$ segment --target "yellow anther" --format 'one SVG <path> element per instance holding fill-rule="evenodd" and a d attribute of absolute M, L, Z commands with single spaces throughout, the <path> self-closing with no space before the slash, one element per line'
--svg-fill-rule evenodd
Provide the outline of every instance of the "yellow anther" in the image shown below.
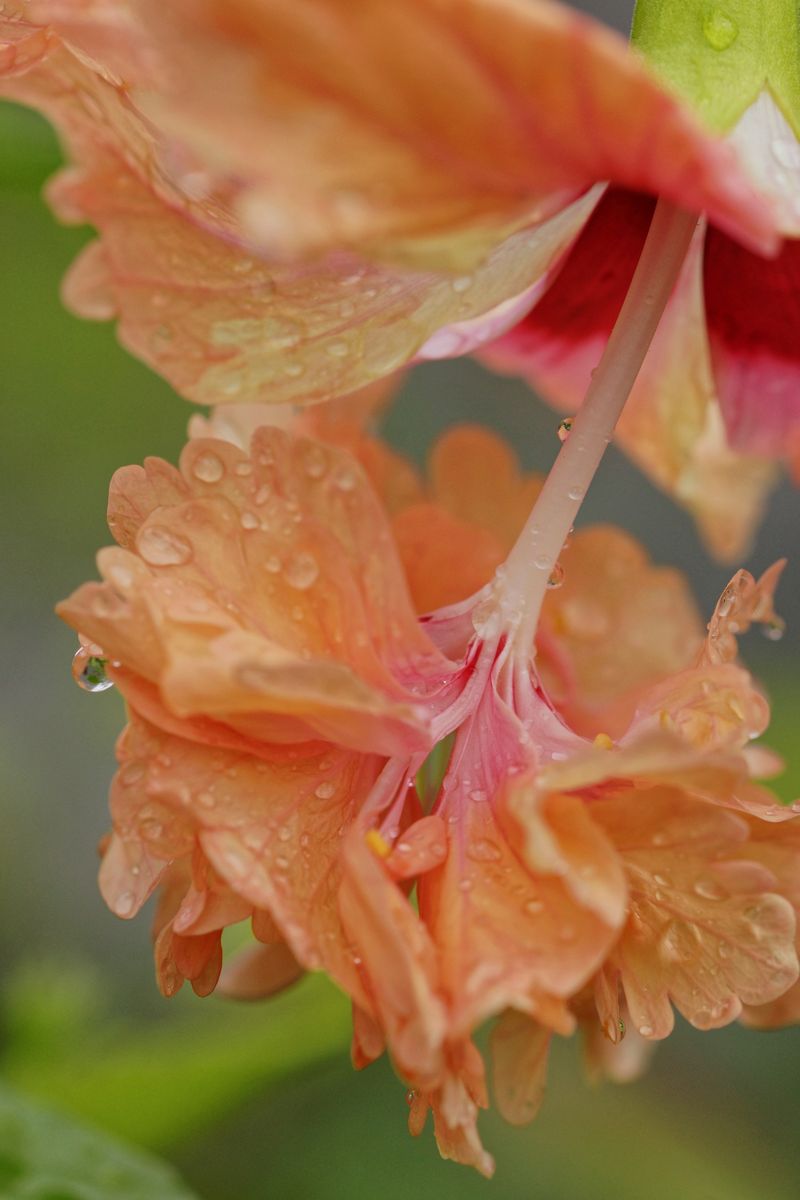
<path fill-rule="evenodd" d="M 377 829 L 370 829 L 365 836 L 365 842 L 377 857 L 382 858 L 387 858 L 391 853 L 391 846 Z"/>
<path fill-rule="evenodd" d="M 614 747 L 614 743 L 611 737 L 607 733 L 601 732 L 594 737 L 594 745 L 598 748 L 606 750 L 610 750 Z"/>

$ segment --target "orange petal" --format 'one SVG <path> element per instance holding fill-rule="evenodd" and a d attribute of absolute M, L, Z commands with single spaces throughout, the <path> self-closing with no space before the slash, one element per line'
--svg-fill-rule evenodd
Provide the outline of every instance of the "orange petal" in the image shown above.
<path fill-rule="evenodd" d="M 525 1125 L 536 1117 L 543 1101 L 546 1084 L 548 1059 L 552 1031 L 539 1024 L 526 1015 L 509 1009 L 492 1030 L 490 1043 L 493 1063 L 495 1096 L 498 1108 L 505 1120 L 514 1125 Z"/>
<path fill-rule="evenodd" d="M 614 737 L 620 736 L 629 724 L 640 689 L 690 664 L 702 640 L 702 626 L 684 577 L 676 571 L 651 565 L 643 548 L 621 530 L 605 525 L 577 531 L 559 559 L 565 571 L 561 587 L 548 593 L 542 615 L 542 630 L 551 634 L 561 659 L 554 685 L 560 711 L 574 729 L 591 737 L 600 730 Z"/>
<path fill-rule="evenodd" d="M 269 911 L 296 957 L 308 968 L 324 966 L 341 985 L 361 996 L 348 939 L 343 935 L 337 908 L 342 837 L 358 813 L 382 763 L 378 759 L 331 750 L 282 763 L 200 745 L 161 733 L 136 718 L 121 743 L 121 767 L 112 790 L 112 811 L 117 839 L 132 857 L 139 848 L 170 861 L 192 853 L 198 846 L 228 889 L 247 905 L 243 910 L 224 910 L 238 920 L 253 907 Z M 194 933 L 204 927 L 201 921 L 187 928 Z"/>
<path fill-rule="evenodd" d="M 276 994 L 298 980 L 303 975 L 303 969 L 284 941 L 272 945 L 251 947 L 239 952 L 225 968 L 219 983 L 218 991 L 233 998 L 248 1000 L 260 1000 Z"/>
<path fill-rule="evenodd" d="M 127 550 L 104 551 L 98 560 L 107 582 L 86 585 L 58 608 L 63 617 L 102 646 L 107 657 L 121 665 L 115 677 L 125 691 L 125 670 L 156 684 L 166 707 L 178 717 L 212 717 L 239 734 L 268 741 L 304 741 L 318 737 L 387 753 L 427 747 L 428 736 L 415 691 L 431 671 L 436 682 L 449 668 L 417 624 L 384 513 L 356 463 L 341 450 L 263 427 L 255 437 L 248 457 L 228 443 L 194 440 L 184 449 L 181 474 L 158 460 L 117 473 L 111 490 L 110 525 Z"/>
<path fill-rule="evenodd" d="M 102 231 L 103 251 L 67 285 L 67 295 L 92 313 L 117 307 L 122 341 L 192 398 L 207 402 L 312 399 L 349 391 L 408 362 L 437 330 L 478 319 L 527 291 L 567 246 L 595 202 L 583 192 L 598 180 L 612 179 L 709 213 L 720 226 L 762 248 L 775 240 L 771 215 L 738 172 L 732 150 L 706 135 L 677 101 L 666 94 L 621 39 L 558 6 L 414 1 L 413 14 L 394 14 L 377 0 L 362 4 L 357 22 L 343 0 L 310 0 L 289 10 L 282 2 L 159 6 L 140 0 L 117 14 L 64 20 L 63 6 L 41 0 L 30 9 L 40 21 L 52 20 L 79 50 L 56 45 L 40 65 L 4 83 L 5 92 L 43 109 L 60 126 L 80 167 L 60 184 L 56 204 L 74 220 L 80 213 Z M 286 263 L 291 255 L 314 259 L 313 265 Z M 418 69 L 432 55 L 436 72 Z M 582 78 L 580 98 L 570 81 Z"/>
<path fill-rule="evenodd" d="M 732 871 L 724 858 L 748 838 L 748 826 L 741 817 L 701 804 L 666 788 L 640 793 L 634 805 L 628 796 L 594 803 L 592 815 L 612 839 L 625 863 L 631 895 L 629 921 L 610 961 L 619 971 L 633 1023 L 644 1038 L 663 1038 L 671 1032 L 673 1021 L 670 1000 L 692 1024 L 702 1029 L 723 1026 L 739 1015 L 743 1003 L 762 1004 L 782 994 L 797 979 L 798 967 L 794 946 L 795 922 L 792 906 L 782 897 L 765 890 L 773 877 L 757 870 Z"/>

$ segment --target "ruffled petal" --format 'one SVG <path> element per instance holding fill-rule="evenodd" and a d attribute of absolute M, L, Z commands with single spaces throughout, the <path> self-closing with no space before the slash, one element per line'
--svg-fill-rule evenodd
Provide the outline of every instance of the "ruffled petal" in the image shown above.
<path fill-rule="evenodd" d="M 99 561 L 106 583 L 85 585 L 58 609 L 63 617 L 97 643 L 118 666 L 115 678 L 127 691 L 126 671 L 158 686 L 164 706 L 178 717 L 209 717 L 238 734 L 274 742 L 296 742 L 322 737 L 369 751 L 402 752 L 429 744 L 417 694 L 431 674 L 437 684 L 449 668 L 417 624 L 392 542 L 387 519 L 355 461 L 338 450 L 265 427 L 254 437 L 249 457 L 228 443 L 193 440 L 184 451 L 180 473 L 157 460 L 117 473 L 110 494 L 110 526 L 126 550 L 104 551 Z"/>
<path fill-rule="evenodd" d="M 337 907 L 342 839 L 359 812 L 382 766 L 382 759 L 329 749 L 281 763 L 205 746 L 164 734 L 135 717 L 120 745 L 121 766 L 112 789 L 111 807 L 116 842 L 135 854 L 138 848 L 165 864 L 200 853 L 205 875 L 210 870 L 238 904 L 215 905 L 215 921 L 202 916 L 206 904 L 195 905 L 186 886 L 169 912 L 170 933 L 202 945 L 209 922 L 219 928 L 255 911 L 268 913 L 275 922 L 277 936 L 285 939 L 297 960 L 307 968 L 324 967 L 350 993 L 364 1002 L 348 939 L 342 929 Z M 259 920 L 257 932 L 264 937 L 264 923 Z"/>
<path fill-rule="evenodd" d="M 743 1003 L 760 1004 L 780 996 L 797 978 L 794 911 L 787 900 L 773 891 L 776 879 L 754 863 L 726 861 L 748 837 L 748 825 L 742 818 L 696 802 L 671 790 L 654 789 L 641 795 L 635 807 L 624 795 L 593 804 L 592 816 L 614 842 L 626 866 L 631 897 L 628 924 L 610 959 L 620 976 L 633 1023 L 644 1038 L 663 1038 L 671 1032 L 673 1021 L 670 1000 L 694 1026 L 703 1029 L 724 1026 L 740 1014 Z"/>
<path fill-rule="evenodd" d="M 663 91 L 629 47 L 602 27 L 553 4 L 520 7 L 514 0 L 414 0 L 412 19 L 374 0 L 361 4 L 356 18 L 343 0 L 308 0 L 289 9 L 280 2 L 159 6 L 144 0 L 95 13 L 78 6 L 41 0 L 28 11 L 66 34 L 21 75 L 4 79 L 5 92 L 42 109 L 59 126 L 79 167 L 57 186 L 56 206 L 71 219 L 91 220 L 102 233 L 102 252 L 90 251 L 67 286 L 67 297 L 94 317 L 118 309 L 122 341 L 191 398 L 205 402 L 310 399 L 345 393 L 408 362 L 439 330 L 477 322 L 492 337 L 498 311 L 526 296 L 578 230 L 594 200 L 583 195 L 598 180 L 611 179 L 710 214 L 721 227 L 760 248 L 774 244 L 773 217 L 736 166 L 732 149 L 705 134 L 679 102 Z"/>

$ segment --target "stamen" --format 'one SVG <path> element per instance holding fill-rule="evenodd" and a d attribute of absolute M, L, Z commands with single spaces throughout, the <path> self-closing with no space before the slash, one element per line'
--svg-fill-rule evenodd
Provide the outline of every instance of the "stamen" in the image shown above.
<path fill-rule="evenodd" d="M 373 852 L 378 857 L 383 859 L 388 858 L 392 851 L 392 847 L 378 829 L 371 829 L 365 835 L 365 841 L 367 845 Z"/>
<path fill-rule="evenodd" d="M 610 750 L 614 748 L 614 743 L 611 737 L 607 733 L 601 732 L 595 736 L 593 743 L 595 747 L 606 750 Z"/>

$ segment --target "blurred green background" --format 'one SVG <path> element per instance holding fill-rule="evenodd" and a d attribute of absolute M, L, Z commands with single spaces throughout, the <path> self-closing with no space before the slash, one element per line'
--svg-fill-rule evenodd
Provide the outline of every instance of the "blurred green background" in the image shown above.
<path fill-rule="evenodd" d="M 244 1006 L 182 994 L 168 1003 L 155 991 L 146 916 L 126 926 L 107 914 L 96 890 L 96 842 L 106 827 L 106 791 L 122 714 L 118 696 L 81 694 L 69 677 L 75 637 L 52 616 L 53 603 L 94 572 L 93 552 L 108 540 L 103 514 L 109 477 L 115 468 L 151 453 L 176 456 L 191 408 L 116 345 L 112 326 L 81 323 L 61 309 L 58 283 L 87 233 L 57 227 L 39 197 L 42 182 L 58 163 L 58 149 L 44 122 L 7 104 L 0 107 L 0 369 L 2 373 L 3 675 L 0 747 L 4 833 L 0 847 L 3 1077 L 17 1088 L 135 1144 L 154 1149 L 178 1168 L 189 1189 L 205 1200 L 338 1200 L 345 1197 L 491 1197 L 495 1200 L 626 1200 L 789 1200 L 800 1194 L 800 1031 L 755 1034 L 735 1028 L 703 1036 L 684 1026 L 659 1050 L 647 1080 L 631 1087 L 590 1089 L 583 1081 L 574 1046 L 565 1045 L 555 1057 L 545 1111 L 530 1129 L 511 1130 L 491 1115 L 482 1122 L 486 1141 L 499 1163 L 492 1185 L 439 1160 L 429 1133 L 416 1143 L 405 1134 L 405 1092 L 384 1062 L 357 1076 L 348 1066 L 348 1005 L 321 980 L 313 978 L 269 1005 Z M 470 363 L 434 365 L 414 373 L 386 425 L 391 440 L 419 462 L 438 432 L 456 420 L 483 421 L 509 436 L 525 465 L 547 468 L 557 448 L 554 416 L 521 386 L 489 376 Z M 615 520 L 645 540 L 655 559 L 688 569 L 701 603 L 708 609 L 730 573 L 711 565 L 688 520 L 647 484 L 612 448 L 586 506 L 585 520 Z M 779 596 L 791 630 L 780 647 L 751 639 L 744 654 L 765 681 L 777 706 L 772 742 L 797 764 L 779 785 L 785 797 L 800 793 L 800 749 L 795 732 L 800 568 L 793 562 Z M 757 571 L 784 552 L 798 561 L 798 497 L 785 487 L 776 497 L 750 567 Z M 0 1194 L 51 1200 L 97 1200 L 123 1194 L 113 1182 L 16 1190 L 3 1139 L 16 1138 L 0 1103 Z M 594 6 L 608 20 L 628 14 L 623 3 Z M 166 1185 L 153 1178 L 140 1194 L 166 1200 Z"/>

